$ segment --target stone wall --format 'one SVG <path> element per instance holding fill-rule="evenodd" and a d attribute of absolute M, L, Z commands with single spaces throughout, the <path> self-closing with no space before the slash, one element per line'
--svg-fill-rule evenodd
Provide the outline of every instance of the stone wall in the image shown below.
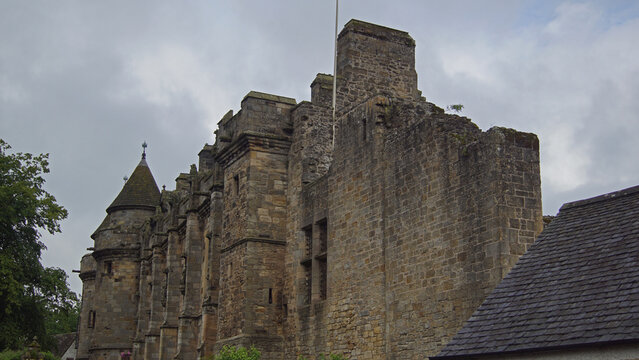
<path fill-rule="evenodd" d="M 500 280 L 541 230 L 541 210 L 538 141 L 534 135 L 498 128 L 483 132 L 465 118 L 444 114 L 443 110 L 419 98 L 415 83 L 412 41 L 407 34 L 353 22 L 342 32 L 338 46 L 346 60 L 338 62 L 338 74 L 347 80 L 338 89 L 338 96 L 347 100 L 338 119 L 336 141 L 330 170 L 326 176 L 327 192 L 316 193 L 313 185 L 302 187 L 302 196 L 307 195 L 299 210 L 291 209 L 291 237 L 295 245 L 289 250 L 290 298 L 296 300 L 295 321 L 289 321 L 297 334 L 294 342 L 299 353 L 309 355 L 332 351 L 347 354 L 356 359 L 376 359 L 382 354 L 389 359 L 421 359 L 436 352 L 454 334 L 485 296 Z M 307 303 L 308 266 L 303 263 L 305 234 L 310 228 L 313 241 L 317 241 L 313 204 L 327 198 L 328 245 L 327 262 L 328 293 L 326 300 L 313 294 Z M 313 258 L 311 269 L 311 287 L 316 291 L 319 270 Z M 310 142 L 296 139 L 292 147 L 312 146 Z M 389 83 L 384 80 L 389 75 L 381 69 L 397 70 Z M 289 194 L 290 206 L 300 200 Z M 295 122 L 296 127 L 303 135 L 304 126 Z M 368 88 L 365 84 L 381 83 Z M 373 81 L 366 76 L 380 77 Z"/>

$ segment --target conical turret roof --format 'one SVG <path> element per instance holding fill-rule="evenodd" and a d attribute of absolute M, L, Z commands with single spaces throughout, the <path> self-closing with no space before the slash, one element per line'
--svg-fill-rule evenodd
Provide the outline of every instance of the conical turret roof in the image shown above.
<path fill-rule="evenodd" d="M 143 209 L 154 210 L 156 206 L 160 203 L 160 192 L 151 172 L 145 159 L 144 153 L 141 160 L 125 184 L 117 197 L 107 209 L 107 214 L 117 210 L 130 209 Z"/>

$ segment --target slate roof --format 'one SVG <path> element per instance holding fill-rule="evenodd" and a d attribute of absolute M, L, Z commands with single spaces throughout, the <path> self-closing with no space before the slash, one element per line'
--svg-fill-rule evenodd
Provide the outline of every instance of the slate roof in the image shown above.
<path fill-rule="evenodd" d="M 147 209 L 154 210 L 156 206 L 160 203 L 160 192 L 146 161 L 144 154 L 141 160 L 119 194 L 113 202 L 107 209 L 108 214 L 116 210 L 127 209 Z"/>
<path fill-rule="evenodd" d="M 536 241 L 456 335 L 434 359 L 452 358 L 534 350 L 556 349 L 577 346 L 639 340 L 639 186 L 563 205 L 555 219 L 545 228 Z"/>
<path fill-rule="evenodd" d="M 52 354 L 59 358 L 69 349 L 69 347 L 73 345 L 76 339 L 76 331 L 71 333 L 59 334 L 54 335 L 55 342 L 55 349 Z"/>

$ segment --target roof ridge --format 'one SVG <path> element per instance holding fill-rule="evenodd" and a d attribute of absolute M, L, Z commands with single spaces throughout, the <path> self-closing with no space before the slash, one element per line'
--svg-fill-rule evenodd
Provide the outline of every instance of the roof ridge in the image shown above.
<path fill-rule="evenodd" d="M 616 191 L 586 199 L 570 202 L 563 204 L 559 210 L 560 211 L 576 207 L 578 207 L 613 199 L 634 194 L 639 192 L 639 185 L 635 186 Z"/>

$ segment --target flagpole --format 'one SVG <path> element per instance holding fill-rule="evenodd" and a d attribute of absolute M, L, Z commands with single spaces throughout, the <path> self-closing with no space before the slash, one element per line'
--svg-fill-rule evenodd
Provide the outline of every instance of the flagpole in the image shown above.
<path fill-rule="evenodd" d="M 335 30 L 334 47 L 334 57 L 333 86 L 332 109 L 332 121 L 333 125 L 332 132 L 332 146 L 334 150 L 335 144 L 336 120 L 336 100 L 337 72 L 336 74 L 337 68 L 337 42 L 338 18 L 339 0 L 336 0 Z"/>

